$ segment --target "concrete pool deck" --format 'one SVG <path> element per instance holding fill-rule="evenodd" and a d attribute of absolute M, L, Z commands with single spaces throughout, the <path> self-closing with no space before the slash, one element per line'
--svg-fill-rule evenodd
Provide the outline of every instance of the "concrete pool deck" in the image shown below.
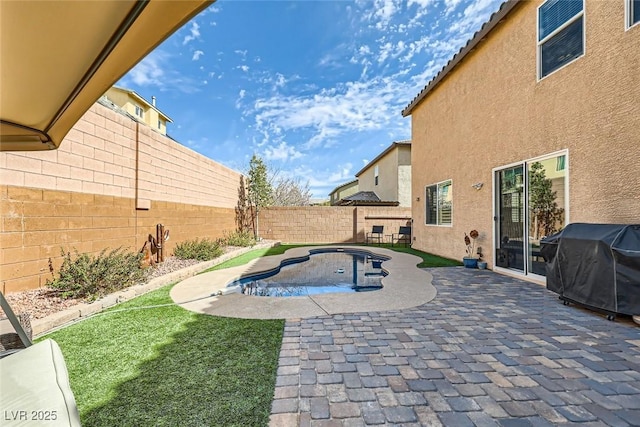
<path fill-rule="evenodd" d="M 205 273 L 186 279 L 173 287 L 170 294 L 173 301 L 188 310 L 200 313 L 227 317 L 261 319 L 278 319 L 305 318 L 328 315 L 373 311 L 398 310 L 416 307 L 432 301 L 436 295 L 436 289 L 432 284 L 432 274 L 416 267 L 423 260 L 417 256 L 372 246 L 333 246 L 313 246 L 288 249 L 284 254 L 258 258 L 244 265 Z M 309 256 L 311 250 L 340 248 L 369 252 L 391 258 L 383 262 L 382 267 L 388 274 L 382 281 L 384 287 L 377 291 L 353 293 L 337 293 L 295 297 L 269 297 L 251 296 L 234 293 L 225 295 L 218 295 L 218 291 L 223 291 L 229 283 L 241 277 L 271 270 L 280 266 L 281 262 L 287 259 Z"/>

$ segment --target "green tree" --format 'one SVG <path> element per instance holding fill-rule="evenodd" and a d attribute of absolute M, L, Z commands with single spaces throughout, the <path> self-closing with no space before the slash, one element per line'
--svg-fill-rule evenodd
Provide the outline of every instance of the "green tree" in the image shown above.
<path fill-rule="evenodd" d="M 558 230 L 558 225 L 563 224 L 563 219 L 564 209 L 558 207 L 557 200 L 557 192 L 552 190 L 552 181 L 546 177 L 544 166 L 539 162 L 535 162 L 531 164 L 529 172 L 529 202 L 531 221 L 531 232 L 535 239 L 552 234 Z"/>
<path fill-rule="evenodd" d="M 254 226 L 254 233 L 257 240 L 259 235 L 258 222 L 259 211 L 263 208 L 272 204 L 273 196 L 273 190 L 270 182 L 268 178 L 268 172 L 267 167 L 260 157 L 254 154 L 251 159 L 249 164 L 248 179 L 248 199 L 249 203 L 252 208 L 252 215 Z"/>

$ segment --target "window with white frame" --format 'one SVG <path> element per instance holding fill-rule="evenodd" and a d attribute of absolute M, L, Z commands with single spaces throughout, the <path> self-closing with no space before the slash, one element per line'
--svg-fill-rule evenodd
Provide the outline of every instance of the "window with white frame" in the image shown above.
<path fill-rule="evenodd" d="M 142 118 L 144 117 L 144 113 L 143 108 L 137 105 L 135 107 L 135 112 L 136 116 L 138 116 Z"/>
<path fill-rule="evenodd" d="M 452 180 L 448 180 L 433 185 L 427 186 L 425 195 L 426 203 L 426 224 L 435 225 L 452 225 Z"/>
<path fill-rule="evenodd" d="M 640 0 L 625 0 L 627 4 L 627 26 L 630 27 L 636 24 L 640 23 Z"/>
<path fill-rule="evenodd" d="M 573 61 L 584 54 L 584 0 L 546 0 L 538 9 L 538 75 L 540 79 L 548 75 L 567 64 Z"/>
<path fill-rule="evenodd" d="M 377 164 L 374 168 L 374 184 L 376 187 L 379 183 L 379 168 Z"/>

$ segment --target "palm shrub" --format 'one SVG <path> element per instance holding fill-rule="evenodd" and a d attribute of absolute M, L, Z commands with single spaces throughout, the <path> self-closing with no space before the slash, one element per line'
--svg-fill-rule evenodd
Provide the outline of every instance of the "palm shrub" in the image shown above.
<path fill-rule="evenodd" d="M 51 259 L 49 261 L 51 271 L 54 276 L 53 280 L 47 280 L 47 285 L 59 292 L 62 298 L 78 298 L 92 300 L 115 291 L 140 283 L 144 280 L 145 272 L 140 267 L 141 254 L 137 254 L 120 248 L 110 251 L 104 250 L 95 256 L 85 253 L 79 253 L 74 247 L 74 254 L 61 250 L 63 261 L 56 278 Z"/>
<path fill-rule="evenodd" d="M 174 257 L 181 259 L 193 259 L 203 261 L 208 261 L 222 255 L 223 250 L 219 241 L 206 238 L 200 240 L 196 238 L 195 240 L 188 240 L 177 244 L 174 250 Z"/>

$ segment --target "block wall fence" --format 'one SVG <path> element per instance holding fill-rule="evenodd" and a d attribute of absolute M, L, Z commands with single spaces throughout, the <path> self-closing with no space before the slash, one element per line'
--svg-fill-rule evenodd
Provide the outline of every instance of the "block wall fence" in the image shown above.
<path fill-rule="evenodd" d="M 373 225 L 384 225 L 384 235 L 390 235 L 399 231 L 399 226 L 411 225 L 411 208 L 393 207 L 374 207 L 370 206 L 354 207 L 324 206 L 311 206 L 309 207 L 270 207 L 263 210 L 259 213 L 259 235 L 266 239 L 278 240 L 288 243 L 361 243 L 365 241 L 366 233 L 372 230 Z"/>
<path fill-rule="evenodd" d="M 105 249 L 125 248 L 139 251 L 150 233 L 155 236 L 156 224 L 161 223 L 171 231 L 166 253 L 170 254 L 177 243 L 198 237 L 217 238 L 236 229 L 235 215 L 241 174 L 204 157 L 122 114 L 96 103 L 71 130 L 58 150 L 43 152 L 0 152 L 0 291 L 9 292 L 42 287 L 51 276 L 49 269 L 49 257 L 57 270 L 61 261 L 61 250 L 97 253 Z"/>

